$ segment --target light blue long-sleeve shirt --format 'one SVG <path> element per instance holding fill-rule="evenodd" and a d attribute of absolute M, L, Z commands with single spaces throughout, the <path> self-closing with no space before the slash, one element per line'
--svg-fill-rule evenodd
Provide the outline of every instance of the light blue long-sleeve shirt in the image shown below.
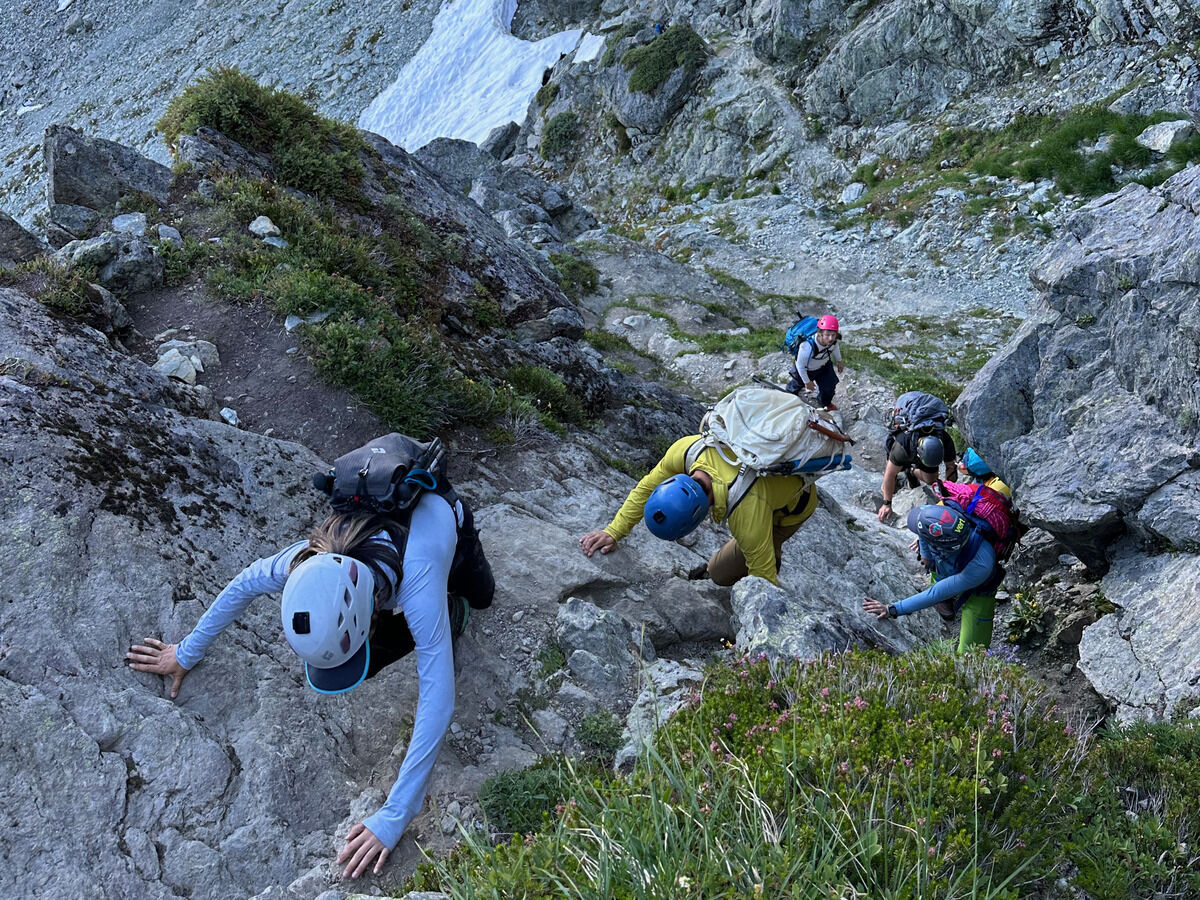
<path fill-rule="evenodd" d="M 960 573 L 954 572 L 956 557 L 940 558 L 925 541 L 921 540 L 919 545 L 922 558 L 934 561 L 938 579 L 927 589 L 894 604 L 897 615 L 905 615 L 951 599 L 985 583 L 992 574 L 995 564 L 995 553 L 988 540 L 979 540 L 976 552 Z"/>
<path fill-rule="evenodd" d="M 454 711 L 454 682 L 452 640 L 447 605 L 447 582 L 456 544 L 456 513 L 441 497 L 425 493 L 414 509 L 403 561 L 403 576 L 399 590 L 384 607 L 403 613 L 415 642 L 419 693 L 412 737 L 398 776 L 383 807 L 363 823 L 389 849 L 394 848 L 406 827 L 422 806 L 437 754 Z M 226 586 L 189 635 L 179 643 L 175 656 L 182 667 L 191 669 L 201 659 L 215 638 L 239 617 L 254 597 L 283 590 L 292 560 L 308 543 L 300 540 L 270 557 L 251 563 Z"/>

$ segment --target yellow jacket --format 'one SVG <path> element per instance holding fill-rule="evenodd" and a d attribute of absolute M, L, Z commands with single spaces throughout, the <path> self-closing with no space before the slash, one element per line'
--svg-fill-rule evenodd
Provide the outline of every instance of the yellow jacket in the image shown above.
<path fill-rule="evenodd" d="M 773 539 L 773 527 L 797 525 L 808 519 L 817 508 L 817 491 L 800 475 L 766 476 L 758 478 L 728 520 L 730 532 L 746 558 L 749 573 L 778 584 Z M 709 474 L 713 481 L 712 519 L 716 522 L 725 521 L 728 491 L 738 472 L 738 468 L 725 461 L 713 448 L 705 448 L 690 471 L 685 472 L 685 452 L 700 436 L 694 435 L 677 440 L 658 463 L 632 490 L 610 524 L 602 530 L 620 542 L 643 517 L 645 503 L 654 488 L 671 476 L 699 470 Z"/>

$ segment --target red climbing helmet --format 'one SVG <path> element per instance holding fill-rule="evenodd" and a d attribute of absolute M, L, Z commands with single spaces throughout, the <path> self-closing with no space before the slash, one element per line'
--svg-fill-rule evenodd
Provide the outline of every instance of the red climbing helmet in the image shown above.
<path fill-rule="evenodd" d="M 819 318 L 817 325 L 818 330 L 824 330 L 838 332 L 839 328 L 838 318 L 830 314 L 826 314 Z"/>

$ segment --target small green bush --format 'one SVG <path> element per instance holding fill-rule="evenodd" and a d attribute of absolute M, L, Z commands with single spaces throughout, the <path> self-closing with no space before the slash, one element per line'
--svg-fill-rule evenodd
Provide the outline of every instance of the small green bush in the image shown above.
<path fill-rule="evenodd" d="M 565 157 L 574 148 L 579 126 L 579 118 L 573 111 L 568 110 L 557 114 L 547 122 L 539 149 L 540 155 L 545 159 L 553 159 Z"/>
<path fill-rule="evenodd" d="M 354 198 L 365 170 L 356 155 L 367 148 L 355 128 L 320 116 L 300 98 L 286 91 L 263 87 L 234 67 L 218 66 L 169 102 L 166 111 L 155 126 L 171 145 L 183 134 L 192 134 L 203 125 L 214 129 L 247 148 L 270 155 L 282 182 L 302 191 L 323 197 Z"/>
<path fill-rule="evenodd" d="M 623 25 L 606 40 L 606 49 L 600 63 L 601 68 L 606 68 L 614 63 L 616 49 L 620 42 L 636 34 L 644 27 L 644 23 L 640 21 L 632 21 Z"/>
<path fill-rule="evenodd" d="M 620 335 L 604 330 L 590 330 L 585 333 L 585 339 L 596 349 L 603 352 L 637 352 L 628 341 L 628 340 Z"/>
<path fill-rule="evenodd" d="M 539 671 L 542 677 L 547 677 L 561 670 L 566 664 L 566 658 L 562 649 L 556 644 L 546 644 L 539 652 L 536 658 L 540 667 Z"/>
<path fill-rule="evenodd" d="M 543 111 L 552 103 L 559 93 L 560 87 L 558 83 L 551 81 L 542 86 L 536 93 L 535 98 L 540 107 Z"/>
<path fill-rule="evenodd" d="M 689 25 L 675 25 L 667 28 L 648 44 L 630 49 L 621 59 L 621 63 L 630 72 L 629 89 L 634 92 L 652 93 L 676 70 L 682 68 L 689 73 L 704 66 L 709 50 L 701 37 Z"/>
<path fill-rule="evenodd" d="M 560 284 L 565 294 L 572 299 L 578 301 L 582 296 L 595 290 L 598 283 L 599 269 L 589 261 L 568 253 L 551 253 L 550 260 L 560 275 Z"/>
<path fill-rule="evenodd" d="M 545 367 L 522 365 L 508 369 L 505 377 L 515 393 L 530 402 L 543 416 L 560 423 L 582 424 L 585 420 L 585 413 L 582 403 L 567 387 L 560 376 Z"/>
<path fill-rule="evenodd" d="M 568 771 L 551 761 L 543 761 L 530 769 L 505 772 L 486 780 L 480 788 L 479 798 L 485 814 L 495 829 L 501 832 L 528 833 L 538 830 L 557 805 L 565 800 L 571 789 Z"/>

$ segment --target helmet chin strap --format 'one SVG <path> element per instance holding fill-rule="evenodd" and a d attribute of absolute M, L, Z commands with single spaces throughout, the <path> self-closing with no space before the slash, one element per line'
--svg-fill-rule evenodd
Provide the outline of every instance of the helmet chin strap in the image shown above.
<path fill-rule="evenodd" d="M 713 502 L 712 477 L 709 473 L 699 469 L 696 469 L 689 473 L 689 477 L 696 481 L 704 490 L 710 504 Z"/>

